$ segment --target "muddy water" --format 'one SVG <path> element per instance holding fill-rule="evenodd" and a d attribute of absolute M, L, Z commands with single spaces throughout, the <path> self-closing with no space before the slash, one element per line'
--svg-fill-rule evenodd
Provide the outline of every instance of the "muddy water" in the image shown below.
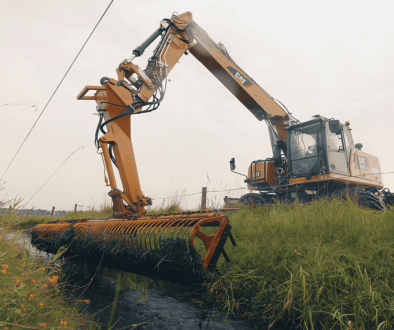
<path fill-rule="evenodd" d="M 140 290 L 124 290 L 119 292 L 116 307 L 112 312 L 113 303 L 116 295 L 116 282 L 111 280 L 103 281 L 95 280 L 91 281 L 91 274 L 74 275 L 68 276 L 67 283 L 79 288 L 73 291 L 73 297 L 85 300 L 89 300 L 90 304 L 86 306 L 85 313 L 94 314 L 97 321 L 102 324 L 102 329 L 107 329 L 112 314 L 112 330 L 129 329 L 138 324 L 137 329 L 157 330 L 162 329 L 167 330 L 184 330 L 217 329 L 240 330 L 259 329 L 264 330 L 269 328 L 264 324 L 243 322 L 227 319 L 223 313 L 216 313 L 208 315 L 201 309 L 191 303 L 193 296 L 185 287 L 185 293 L 173 293 L 168 290 L 148 289 L 145 300 Z M 30 251 L 30 257 L 48 258 L 47 254 L 39 251 L 30 244 L 30 237 L 26 232 L 16 239 L 17 244 L 26 248 Z M 275 327 L 270 330 L 286 330 L 291 328 Z M 11 232 L 10 237 L 14 236 Z"/>
<path fill-rule="evenodd" d="M 172 330 L 197 329 L 218 329 L 241 330 L 255 329 L 255 327 L 244 323 L 237 323 L 231 320 L 226 320 L 224 316 L 220 314 L 216 316 L 211 320 L 202 315 L 202 311 L 193 305 L 184 298 L 178 298 L 165 295 L 154 289 L 148 289 L 146 300 L 143 302 L 141 298 L 141 292 L 137 290 L 126 290 L 120 293 L 111 324 L 117 323 L 113 329 L 128 329 L 133 325 L 139 324 L 138 329 L 147 329 L 152 330 L 167 329 Z M 106 327 L 110 319 L 111 307 L 105 308 L 114 301 L 116 283 L 112 286 L 97 288 L 93 288 L 82 295 L 80 299 L 89 299 L 91 302 L 85 311 L 91 314 L 103 310 L 97 314 L 97 319 Z"/>

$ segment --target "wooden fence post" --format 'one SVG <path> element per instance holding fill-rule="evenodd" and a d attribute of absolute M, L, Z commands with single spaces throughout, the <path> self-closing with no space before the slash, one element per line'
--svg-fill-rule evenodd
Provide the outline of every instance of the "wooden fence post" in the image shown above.
<path fill-rule="evenodd" d="M 77 204 L 75 204 L 74 211 L 75 212 L 77 212 Z"/>
<path fill-rule="evenodd" d="M 202 210 L 206 210 L 206 199 L 207 187 L 202 187 L 202 193 L 201 208 Z"/>
<path fill-rule="evenodd" d="M 53 206 L 51 214 L 52 218 L 54 216 L 55 206 Z"/>

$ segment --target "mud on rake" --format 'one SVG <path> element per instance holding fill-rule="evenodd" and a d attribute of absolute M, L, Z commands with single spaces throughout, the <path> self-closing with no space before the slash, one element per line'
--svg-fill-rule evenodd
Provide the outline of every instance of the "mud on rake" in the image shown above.
<path fill-rule="evenodd" d="M 130 219 L 84 219 L 51 221 L 47 224 L 40 224 L 32 228 L 31 236 L 32 244 L 42 251 L 49 253 L 56 253 L 60 247 L 66 247 L 64 257 L 77 256 L 89 265 L 107 267 L 167 281 L 188 285 L 203 282 L 207 271 L 214 272 L 221 253 L 228 263 L 229 259 L 224 248 L 228 236 L 235 247 L 235 242 L 231 234 L 231 227 L 227 215 L 220 213 L 237 209 L 206 210 L 204 211 L 155 214 L 146 215 Z"/>

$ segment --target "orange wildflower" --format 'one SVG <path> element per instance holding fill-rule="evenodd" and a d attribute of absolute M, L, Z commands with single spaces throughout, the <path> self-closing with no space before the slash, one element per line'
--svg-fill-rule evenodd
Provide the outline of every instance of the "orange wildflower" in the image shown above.
<path fill-rule="evenodd" d="M 2 268 L 6 270 L 7 269 L 10 267 L 6 264 L 2 264 Z"/>
<path fill-rule="evenodd" d="M 54 276 L 51 278 L 47 277 L 49 278 L 47 278 L 49 282 L 53 283 L 51 284 L 56 284 L 58 280 L 59 277 L 58 276 Z"/>
<path fill-rule="evenodd" d="M 24 261 L 21 265 L 23 269 L 24 267 L 25 269 L 26 264 Z"/>
<path fill-rule="evenodd" d="M 90 300 L 85 300 L 83 301 L 87 304 L 90 304 Z"/>
<path fill-rule="evenodd" d="M 31 280 L 31 281 L 34 285 L 36 282 L 35 280 Z"/>
<path fill-rule="evenodd" d="M 19 306 L 24 310 L 25 310 L 25 306 L 23 305 Z"/>
<path fill-rule="evenodd" d="M 8 304 L 9 303 L 5 303 L 4 306 L 7 306 Z"/>
<path fill-rule="evenodd" d="M 45 289 L 49 286 L 46 284 L 42 285 L 43 288 Z"/>
<path fill-rule="evenodd" d="M 61 321 L 61 325 L 64 325 L 64 327 L 67 327 L 67 322 L 65 321 Z"/>
<path fill-rule="evenodd" d="M 42 308 L 43 308 L 44 304 L 45 303 L 39 303 L 39 307 Z"/>
<path fill-rule="evenodd" d="M 40 323 L 40 325 L 41 327 L 46 328 L 47 323 Z"/>
<path fill-rule="evenodd" d="M 3 269 L 0 271 L 2 274 L 6 274 L 7 273 L 5 269 Z"/>
<path fill-rule="evenodd" d="M 33 300 L 35 297 L 35 295 L 33 294 L 31 294 L 27 297 L 29 297 L 29 300 Z"/>

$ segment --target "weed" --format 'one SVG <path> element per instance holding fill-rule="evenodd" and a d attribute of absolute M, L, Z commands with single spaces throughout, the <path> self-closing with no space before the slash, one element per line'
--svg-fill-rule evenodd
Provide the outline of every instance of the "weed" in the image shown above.
<path fill-rule="evenodd" d="M 82 314 L 80 310 L 80 305 L 73 302 L 64 295 L 64 288 L 58 281 L 61 271 L 56 262 L 62 252 L 59 252 L 50 262 L 43 260 L 29 258 L 29 253 L 25 248 L 20 246 L 21 232 L 10 229 L 15 223 L 16 217 L 11 209 L 7 216 L 2 214 L 3 226 L 0 230 L 0 315 L 0 327 L 13 329 L 22 326 L 33 328 L 57 328 L 84 329 L 97 329 L 97 324 L 90 318 Z"/>
<path fill-rule="evenodd" d="M 226 264 L 223 260 L 217 265 L 222 272 L 220 276 L 212 277 L 206 284 L 208 294 L 216 306 L 230 314 L 251 318 L 260 318 L 272 324 L 285 320 L 308 329 L 318 326 L 339 329 L 347 329 L 350 321 L 357 329 L 390 328 L 394 321 L 394 313 L 390 307 L 394 302 L 392 295 L 394 288 L 393 272 L 394 268 L 394 247 L 392 241 L 392 232 L 394 232 L 394 212 L 390 209 L 386 211 L 375 211 L 357 206 L 351 201 L 323 200 L 307 205 L 289 205 L 279 204 L 269 207 L 243 208 L 239 211 L 229 215 L 237 245 L 234 249 L 227 241 L 225 248 L 231 260 L 231 264 Z"/>

